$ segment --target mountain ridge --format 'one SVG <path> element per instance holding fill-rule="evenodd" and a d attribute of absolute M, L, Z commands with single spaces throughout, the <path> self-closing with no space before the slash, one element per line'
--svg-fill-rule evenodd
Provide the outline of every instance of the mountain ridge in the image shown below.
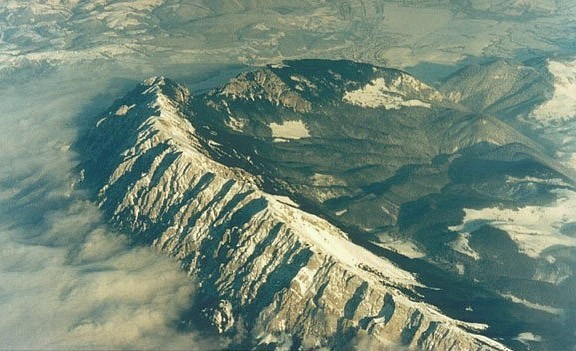
<path fill-rule="evenodd" d="M 427 349 L 437 348 L 446 343 L 449 338 L 440 338 L 439 335 L 450 334 L 459 335 L 456 339 L 450 342 L 456 342 L 466 347 L 477 349 L 481 349 L 487 345 L 499 349 L 506 349 L 487 339 L 478 336 L 470 335 L 458 326 L 459 325 L 468 329 L 474 328 L 473 324 L 468 324 L 451 320 L 451 319 L 441 315 L 432 307 L 422 303 L 412 301 L 396 288 L 393 287 L 398 283 L 404 290 L 407 286 L 409 290 L 402 291 L 409 291 L 410 284 L 418 284 L 411 275 L 396 268 L 392 265 L 375 256 L 370 256 L 371 254 L 359 248 L 354 250 L 354 244 L 349 244 L 343 233 L 339 234 L 342 236 L 340 240 L 332 234 L 328 234 L 329 236 L 322 239 L 326 234 L 321 234 L 323 230 L 312 229 L 320 225 L 320 228 L 327 226 L 329 232 L 333 232 L 338 233 L 339 231 L 320 218 L 311 215 L 305 214 L 298 209 L 286 199 L 277 200 L 276 198 L 265 195 L 252 187 L 254 183 L 250 182 L 250 178 L 245 178 L 246 174 L 239 172 L 230 172 L 226 173 L 223 167 L 219 167 L 215 164 L 205 159 L 201 156 L 192 156 L 193 159 L 183 164 L 191 168 L 193 164 L 197 168 L 204 169 L 190 179 L 190 188 L 186 189 L 185 181 L 174 182 L 173 178 L 161 187 L 165 193 L 167 189 L 163 186 L 173 186 L 166 194 L 178 194 L 182 193 L 185 198 L 193 199 L 192 195 L 186 194 L 187 190 L 196 193 L 200 196 L 215 186 L 213 199 L 207 203 L 212 203 L 209 208 L 214 208 L 216 217 L 210 220 L 211 215 L 208 214 L 208 218 L 204 219 L 205 223 L 214 223 L 210 226 L 219 225 L 222 237 L 213 238 L 212 240 L 206 239 L 205 245 L 216 245 L 216 242 L 209 244 L 213 240 L 233 240 L 227 244 L 235 243 L 233 249 L 222 244 L 217 245 L 214 252 L 216 260 L 223 259 L 228 255 L 232 255 L 233 260 L 239 260 L 246 255 L 238 252 L 240 250 L 245 248 L 246 243 L 242 243 L 243 240 L 261 240 L 277 245 L 279 252 L 279 257 L 286 255 L 286 263 L 282 264 L 279 263 L 272 259 L 271 265 L 280 264 L 280 270 L 288 270 L 293 276 L 293 280 L 286 282 L 274 274 L 275 270 L 267 273 L 265 269 L 261 274 L 269 275 L 267 280 L 277 281 L 277 284 L 289 284 L 290 290 L 292 291 L 295 289 L 301 293 L 304 293 L 310 289 L 314 292 L 314 288 L 307 287 L 306 285 L 313 284 L 313 286 L 319 284 L 316 289 L 324 290 L 326 294 L 331 294 L 328 296 L 332 296 L 341 290 L 346 297 L 348 295 L 350 299 L 347 303 L 348 308 L 339 304 L 347 301 L 335 302 L 333 301 L 342 301 L 334 297 L 331 298 L 320 295 L 309 301 L 314 301 L 314 299 L 321 299 L 313 304 L 321 303 L 319 301 L 325 300 L 327 301 L 320 304 L 335 305 L 331 307 L 332 312 L 324 312 L 331 314 L 339 314 L 338 310 L 344 311 L 345 319 L 335 324 L 344 323 L 349 327 L 334 325 L 330 326 L 332 322 L 321 328 L 325 332 L 316 331 L 316 333 L 320 332 L 320 336 L 325 334 L 325 337 L 330 338 L 330 330 L 336 329 L 341 331 L 335 334 L 334 338 L 344 338 L 336 342 L 336 339 L 327 344 L 337 349 L 340 342 L 346 343 L 351 341 L 350 337 L 345 337 L 346 333 L 342 333 L 342 328 L 349 330 L 347 333 L 357 334 L 360 329 L 364 332 L 374 336 L 375 330 L 384 334 L 380 341 L 385 344 L 391 342 L 400 342 L 415 346 L 418 345 L 418 348 Z M 179 150 L 183 152 L 179 156 L 177 149 L 185 145 L 178 145 L 181 136 L 187 132 L 193 133 L 190 125 L 184 121 L 177 121 L 173 119 L 178 113 L 170 109 L 175 105 L 170 101 L 166 101 L 164 95 L 154 90 L 164 84 L 171 88 L 171 83 L 166 84 L 167 81 L 163 79 L 157 79 L 153 81 L 151 86 L 143 92 L 145 95 L 150 93 L 157 96 L 160 102 L 156 103 L 148 103 L 151 107 L 156 109 L 156 111 L 159 115 L 156 121 L 151 121 L 150 118 L 142 121 L 138 129 L 139 133 L 144 133 L 144 137 L 139 139 L 140 141 L 134 149 L 130 149 L 123 154 L 125 164 L 116 169 L 121 171 L 112 174 L 111 178 L 106 181 L 107 184 L 101 188 L 99 195 L 101 207 L 111 215 L 114 223 L 125 230 L 128 228 L 132 231 L 143 233 L 150 230 L 149 225 L 160 224 L 161 226 L 161 221 L 154 223 L 156 212 L 160 210 L 163 206 L 158 204 L 159 199 L 151 200 L 159 186 L 162 182 L 162 178 L 169 177 L 174 177 L 178 175 L 171 173 L 171 167 L 183 167 L 184 165 L 175 166 L 179 163 L 178 159 L 184 159 L 185 155 L 189 154 L 189 150 Z M 207 309 L 213 312 L 209 319 L 211 319 L 215 326 L 219 331 L 224 332 L 231 330 L 232 326 L 227 324 L 234 321 L 234 317 L 230 315 L 229 310 L 235 310 L 237 305 L 245 305 L 254 307 L 254 303 L 258 303 L 259 299 L 273 299 L 277 303 L 281 303 L 268 294 L 277 294 L 282 295 L 281 293 L 266 285 L 260 289 L 248 289 L 247 287 L 256 285 L 257 286 L 262 282 L 262 278 L 251 277 L 250 279 L 239 285 L 236 279 L 232 279 L 231 275 L 226 278 L 221 277 L 216 281 L 208 277 L 207 281 L 212 281 L 218 291 L 224 296 L 232 294 L 223 303 L 221 298 L 210 304 L 204 304 L 203 309 Z M 198 257 L 191 258 L 189 254 L 195 251 L 190 249 L 195 246 L 193 238 L 199 239 L 204 235 L 208 235 L 195 227 L 189 227 L 190 232 L 183 238 L 178 233 L 178 229 L 173 226 L 164 227 L 164 234 L 153 239 L 151 236 L 144 234 L 147 239 L 152 239 L 152 245 L 170 253 L 182 261 L 185 268 L 192 274 L 198 274 L 199 266 L 212 266 L 204 258 Z M 163 169 L 160 164 L 167 161 L 163 161 L 168 158 L 168 154 L 160 161 L 151 160 L 152 170 L 153 175 L 148 177 L 150 184 L 146 186 L 151 188 L 145 190 L 137 185 L 147 178 L 144 176 L 134 183 L 134 187 L 140 190 L 132 189 L 123 198 L 120 191 L 115 189 L 118 183 L 123 183 L 120 173 L 132 172 L 131 168 L 138 169 L 136 158 L 146 158 L 145 153 L 158 147 L 162 142 L 173 143 L 178 144 L 174 150 L 177 154 L 173 154 L 175 158 L 172 164 Z M 253 239 L 242 239 L 246 234 L 239 236 L 238 232 L 234 233 L 235 226 L 230 225 L 234 222 L 246 225 L 250 228 L 249 222 L 253 219 L 260 223 L 265 223 L 272 219 L 265 219 L 269 217 L 278 218 L 266 226 L 270 226 L 271 233 L 259 239 L 256 238 L 261 235 L 257 229 L 253 229 L 254 233 L 248 236 L 257 236 Z M 259 334 L 267 332 L 271 335 L 283 331 L 280 324 L 279 316 L 273 317 L 272 315 L 268 315 L 272 310 L 265 312 L 267 309 L 261 312 L 265 314 L 257 319 L 258 323 L 263 323 L 267 321 L 264 325 L 270 323 L 268 327 L 255 327 Z M 133 107 L 134 110 L 129 111 L 120 117 L 117 113 L 100 122 L 97 128 L 102 128 L 108 131 L 111 126 L 106 125 L 113 123 L 111 120 L 117 121 L 120 123 L 128 122 L 127 119 L 130 118 L 131 113 L 135 113 L 137 107 Z M 294 325 L 287 329 L 298 335 L 297 328 L 303 327 L 298 325 L 303 321 L 298 321 L 301 317 L 296 318 L 296 316 L 301 314 L 301 310 L 297 309 L 292 312 L 282 312 L 281 316 L 292 321 L 286 323 L 299 323 Z M 322 280 L 316 283 L 308 280 L 307 275 L 311 278 L 310 274 L 319 278 L 324 275 L 316 276 L 324 270 L 327 277 L 335 277 L 342 274 L 349 277 L 340 283 L 330 281 L 334 278 L 327 280 Z M 343 262 L 341 258 L 334 261 L 334 259 L 343 255 L 348 255 L 355 250 L 360 250 L 362 259 L 356 263 L 350 266 L 348 262 Z M 266 255 L 266 250 L 270 249 L 257 244 L 253 249 L 252 258 L 254 260 L 261 259 L 262 255 Z M 344 249 L 345 254 L 334 254 L 334 246 L 337 247 L 340 245 L 347 245 L 348 249 Z M 391 331 L 403 324 L 402 323 L 409 323 L 404 327 L 405 332 L 401 336 Z M 226 293 L 228 284 L 233 284 L 234 289 L 239 289 L 239 293 L 245 290 L 245 294 L 234 294 L 230 292 Z M 377 307 L 380 303 L 383 312 L 378 313 L 375 310 L 375 317 L 368 318 L 370 311 Z M 309 324 L 308 328 L 318 328 L 317 322 L 323 325 L 326 322 L 315 321 L 315 318 L 310 322 L 306 322 Z M 185 214 L 188 210 L 201 217 L 206 216 L 202 213 L 209 213 L 213 210 L 206 209 L 205 212 L 196 212 L 192 209 L 186 208 Z M 183 97 L 187 96 L 181 88 L 177 87 L 173 90 Z M 231 214 L 224 210 L 215 210 L 219 207 L 227 207 L 232 211 L 236 210 Z M 142 199 L 142 204 L 149 203 L 150 207 L 144 207 L 138 204 L 138 197 Z M 311 337 L 313 336 L 306 334 L 302 336 L 303 343 L 305 338 L 309 344 Z M 163 139 L 162 133 L 164 128 L 169 128 L 170 132 L 164 136 L 167 139 Z M 222 221 L 227 217 L 229 221 L 223 221 L 226 225 L 226 231 L 218 221 Z M 410 322 L 409 315 L 417 313 L 410 318 L 417 318 L 418 322 Z M 226 256 L 223 257 L 217 253 L 228 249 Z M 248 216 L 248 222 L 243 221 L 237 216 Z M 302 240 L 302 235 L 311 230 L 316 234 L 310 234 L 304 235 L 306 239 Z M 259 211 L 252 209 L 254 206 L 265 206 Z M 196 141 L 191 138 L 185 142 L 193 145 Z M 162 175 L 155 175 L 158 166 L 162 171 Z M 380 288 L 378 280 L 383 280 L 386 284 Z M 365 313 L 367 313 L 361 323 L 357 319 Z M 328 240 L 331 246 L 325 246 L 322 240 Z M 96 157 L 96 163 L 100 164 L 103 159 Z M 205 246 L 200 252 L 210 253 Z M 392 312 L 387 310 L 391 307 L 385 307 L 392 303 Z M 350 279 L 353 280 L 343 285 L 339 285 Z M 155 185 L 154 179 L 160 177 L 160 179 L 155 179 L 160 183 Z M 383 318 L 384 323 L 378 322 L 379 318 Z M 297 283 L 303 279 L 301 287 L 296 287 L 301 283 Z M 303 306 L 298 303 L 289 305 L 298 306 Z M 182 172 L 182 175 L 195 172 Z M 108 157 L 110 153 L 106 152 L 104 157 Z M 301 238 L 295 240 L 294 234 Z M 200 200 L 196 200 L 200 204 L 205 202 Z M 120 206 L 114 209 L 112 204 Z M 288 250 L 286 253 L 282 247 L 286 247 Z M 243 183 L 239 183 L 238 178 L 242 179 Z M 321 307 L 308 307 L 307 310 L 311 308 L 313 309 Z M 329 255 L 324 259 L 320 257 L 325 255 Z M 371 260 L 377 263 L 368 264 Z M 307 273 L 310 270 L 318 273 Z M 132 106 L 127 104 L 123 104 L 120 106 Z M 115 107 L 110 111 L 118 111 Z M 120 196 L 122 200 L 116 199 L 117 196 Z M 397 279 L 401 280 L 396 283 L 393 282 Z M 177 221 L 173 223 L 175 225 L 180 222 Z M 154 227 L 155 230 L 160 229 L 159 227 Z M 350 285 L 352 281 L 358 282 Z M 306 347 L 315 346 L 314 345 L 306 345 Z M 241 300 L 243 295 L 246 300 Z M 289 302 L 290 297 L 285 297 Z M 264 218 L 258 218 L 258 216 L 264 216 Z M 245 266 L 250 264 L 245 262 L 244 265 Z M 231 299 L 239 299 L 239 301 L 235 301 Z M 178 186 L 183 187 L 180 191 Z M 319 248 L 320 251 L 313 253 Z M 365 327 L 361 328 L 358 323 Z M 275 335 L 272 339 L 279 337 Z M 353 261 L 357 260 L 352 256 Z M 221 212 L 221 216 L 216 214 Z M 286 244 L 284 240 L 289 240 Z M 259 255 L 255 253 L 261 251 Z M 383 298 L 389 302 L 384 302 Z M 384 313 L 381 317 L 379 313 Z M 404 322 L 402 318 L 407 318 Z M 220 324 L 215 322 L 220 320 Z M 336 245 L 337 241 L 341 244 Z M 382 269 L 387 266 L 390 268 Z M 298 267 L 296 268 L 287 268 L 289 267 Z M 291 294 L 295 294 L 296 292 L 291 292 Z M 295 296 L 290 299 L 296 299 Z M 107 138 L 110 136 L 102 136 Z M 258 224 L 261 226 L 266 224 Z M 381 292 L 377 291 L 384 291 L 387 293 Z M 371 296 L 370 300 L 367 296 Z M 409 333 L 413 333 L 412 337 Z M 236 238 L 233 237 L 236 233 Z M 211 276 L 208 273 L 207 277 Z M 231 304 L 230 300 L 234 301 Z M 331 317 L 326 320 L 331 320 Z M 217 203 L 213 201 L 218 200 Z M 168 213 L 170 211 L 168 206 Z M 371 259 L 368 257 L 375 257 Z M 228 261 L 221 261 L 225 263 Z M 221 287 L 217 285 L 222 284 Z M 267 290 L 272 289 L 271 292 Z M 351 306 L 356 305 L 355 308 Z M 138 153 L 144 153 L 141 155 Z M 184 179 L 188 179 L 186 176 Z M 231 180 L 235 178 L 237 180 Z M 303 249 L 302 245 L 305 245 Z M 307 250 L 305 247 L 309 247 Z M 264 269 L 262 266 L 260 269 Z M 396 271 L 398 273 L 392 273 Z M 204 284 L 208 284 L 206 281 Z M 417 315 L 419 317 L 413 317 Z M 251 323 L 249 321 L 245 323 Z M 321 346 L 322 344 L 316 346 Z"/>
<path fill-rule="evenodd" d="M 380 345 L 404 345 L 418 349 L 449 348 L 452 341 L 467 349 L 505 349 L 493 339 L 504 338 L 507 345 L 522 346 L 512 337 L 521 333 L 530 308 L 509 305 L 509 299 L 520 291 L 501 295 L 499 286 L 475 282 L 475 278 L 493 279 L 477 268 L 492 262 L 484 250 L 476 260 L 458 261 L 475 254 L 478 239 L 453 232 L 466 216 L 465 205 L 482 207 L 496 202 L 515 207 L 534 200 L 530 196 L 537 193 L 543 204 L 556 196 L 549 189 L 570 188 L 570 178 L 531 140 L 494 116 L 471 113 L 445 100 L 412 78 L 401 78 L 411 86 L 400 90 L 395 80 L 406 73 L 342 61 L 315 61 L 278 65 L 243 74 L 222 87 L 194 97 L 186 89 L 165 78 L 152 78 L 115 103 L 79 147 L 84 152 L 87 185 L 98 190 L 97 199 L 105 214 L 120 231 L 130 233 L 135 242 L 149 244 L 179 259 L 186 270 L 205 284 L 198 300 L 198 312 L 219 332 L 229 336 L 247 327 L 251 332 L 237 346 L 280 344 L 289 340 L 306 348 L 325 346 L 338 349 L 367 334 Z M 357 106 L 344 99 L 348 91 L 366 91 L 380 101 L 394 102 L 395 106 Z M 406 259 L 405 244 L 386 244 L 390 235 L 413 245 L 417 258 Z M 502 315 L 474 314 L 488 300 Z M 354 66 L 367 74 L 347 84 L 338 70 L 355 77 Z M 522 182 L 509 182 L 513 179 L 544 179 L 536 189 L 524 186 Z M 444 204 L 446 215 L 434 216 L 435 202 Z M 294 74 L 289 65 L 301 65 L 310 72 Z M 411 143 L 427 133 L 423 139 L 431 149 Z M 443 295 L 459 301 L 455 306 L 441 300 Z M 435 293 L 434 279 L 440 279 L 441 291 Z M 460 269 L 476 273 L 470 276 L 459 276 Z M 391 300 L 397 313 L 389 314 Z M 322 62 L 324 74 L 315 69 Z M 430 303 L 442 304 L 442 312 Z M 417 95 L 418 86 L 427 97 Z M 375 211 L 383 203 L 390 207 Z M 557 177 L 557 183 L 543 181 Z M 335 276 L 347 276 L 344 282 Z"/>

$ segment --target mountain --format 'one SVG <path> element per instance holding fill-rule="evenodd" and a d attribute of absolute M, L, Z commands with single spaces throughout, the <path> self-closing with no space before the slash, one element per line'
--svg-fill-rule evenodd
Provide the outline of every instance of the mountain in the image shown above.
<path fill-rule="evenodd" d="M 234 347 L 273 346 L 348 349 L 369 341 L 374 348 L 406 346 L 423 350 L 528 348 L 536 341 L 543 348 L 566 348 L 574 339 L 564 324 L 572 317 L 575 281 L 572 272 L 575 243 L 567 210 L 561 213 L 559 230 L 531 235 L 519 229 L 528 226 L 523 219 L 538 210 L 559 213 L 555 205 L 569 208 L 570 201 L 561 201 L 575 190 L 571 173 L 552 157 L 544 145 L 512 126 L 509 120 L 483 109 L 494 104 L 485 92 L 478 94 L 483 110 L 465 105 L 474 94 L 458 88 L 457 79 L 440 91 L 402 71 L 346 61 L 298 60 L 243 73 L 222 86 L 194 97 L 183 87 L 166 78 L 150 78 L 112 106 L 76 147 L 82 153 L 86 184 L 97 193 L 97 201 L 112 223 L 139 243 L 152 245 L 181 260 L 183 268 L 202 285 L 192 315 L 201 315 L 217 332 L 234 337 Z"/>
<path fill-rule="evenodd" d="M 443 82 L 441 90 L 446 96 L 474 111 L 496 115 L 514 123 L 532 138 L 549 145 L 549 149 L 554 150 L 555 156 L 570 169 L 575 169 L 572 155 L 574 155 L 576 146 L 571 139 L 576 108 L 573 97 L 576 91 L 575 70 L 576 63 L 573 57 L 558 57 L 549 59 L 534 59 L 523 62 L 508 60 L 494 60 L 488 63 L 468 66 L 454 73 Z"/>
<path fill-rule="evenodd" d="M 466 67 L 454 73 L 443 82 L 441 89 L 450 100 L 466 106 L 472 110 L 500 116 L 506 118 L 516 117 L 524 111 L 532 110 L 546 101 L 554 87 L 553 76 L 544 67 L 544 62 L 540 59 L 523 62 L 499 59 L 483 64 L 474 64 Z"/>

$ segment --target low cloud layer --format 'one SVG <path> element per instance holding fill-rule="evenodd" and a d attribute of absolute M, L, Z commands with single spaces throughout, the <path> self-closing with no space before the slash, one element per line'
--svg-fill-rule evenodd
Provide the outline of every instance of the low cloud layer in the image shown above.
<path fill-rule="evenodd" d="M 0 243 L 3 249 L 0 254 L 0 279 L 2 286 L 0 293 L 0 307 L 3 317 L 0 321 L 1 344 L 3 349 L 126 348 L 185 348 L 195 344 L 194 335 L 177 334 L 174 328 L 180 312 L 188 308 L 193 291 L 190 279 L 178 271 L 177 265 L 146 249 L 129 249 L 119 237 L 99 227 L 87 233 L 78 232 L 78 236 L 87 235 L 68 246 L 50 246 L 47 242 L 39 243 L 35 240 L 20 242 L 22 234 L 19 230 L 3 231 Z M 58 212 L 53 215 L 67 215 L 76 220 L 83 221 L 83 214 L 91 209 L 74 206 L 73 213 Z M 56 235 L 72 235 L 73 227 L 69 229 L 55 226 L 45 233 L 49 236 Z"/>
<path fill-rule="evenodd" d="M 111 89 L 105 74 L 81 67 L 66 71 L 44 72 L 25 81 L 3 80 L 0 94 L 0 235 L 0 349 L 213 349 L 223 345 L 222 341 L 179 329 L 180 317 L 190 306 L 194 292 L 192 279 L 180 270 L 176 262 L 149 248 L 134 248 L 129 245 L 126 238 L 109 230 L 102 220 L 98 209 L 76 185 L 77 181 L 75 154 L 69 149 L 77 133 L 77 116 L 91 113 L 84 108 L 96 99 L 105 104 L 107 100 L 118 97 L 122 87 Z"/>

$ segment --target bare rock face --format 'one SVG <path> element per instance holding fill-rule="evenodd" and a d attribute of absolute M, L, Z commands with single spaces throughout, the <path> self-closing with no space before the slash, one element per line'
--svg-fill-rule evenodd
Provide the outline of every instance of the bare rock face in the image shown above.
<path fill-rule="evenodd" d="M 290 89 L 278 76 L 268 69 L 258 71 L 254 72 L 244 73 L 229 82 L 222 91 L 222 95 L 236 99 L 241 99 L 254 101 L 257 99 L 262 99 L 273 102 L 276 104 L 281 104 L 298 112 L 308 112 L 311 108 L 311 103 L 303 98 L 298 94 Z"/>
<path fill-rule="evenodd" d="M 147 81 L 114 105 L 93 130 L 89 141 L 83 147 L 90 161 L 85 164 L 87 182 L 98 189 L 98 200 L 104 212 L 119 229 L 132 235 L 135 241 L 149 244 L 180 260 L 183 268 L 201 283 L 197 306 L 217 332 L 232 335 L 245 332 L 243 345 L 285 345 L 305 349 L 328 347 L 332 349 L 349 349 L 361 345 L 377 348 L 404 346 L 420 350 L 505 350 L 504 346 L 480 334 L 485 326 L 454 320 L 424 301 L 415 289 L 423 284 L 412 274 L 398 267 L 390 261 L 352 243 L 346 234 L 326 220 L 306 212 L 289 198 L 270 194 L 262 190 L 262 179 L 244 170 L 222 164 L 209 155 L 214 141 L 201 137 L 195 126 L 195 116 L 187 109 L 192 98 L 186 89 L 164 78 L 157 78 Z M 264 90 L 278 102 L 296 110 L 307 110 L 306 102 L 267 85 L 273 77 L 264 75 L 259 86 L 244 88 L 240 91 Z M 225 89 L 228 94 L 237 94 L 235 86 L 246 84 L 241 78 Z"/>
<path fill-rule="evenodd" d="M 203 311 L 206 318 L 210 321 L 212 326 L 221 334 L 226 332 L 233 328 L 235 322 L 231 303 L 226 300 L 220 300 L 216 306 L 212 309 L 208 308 Z"/>

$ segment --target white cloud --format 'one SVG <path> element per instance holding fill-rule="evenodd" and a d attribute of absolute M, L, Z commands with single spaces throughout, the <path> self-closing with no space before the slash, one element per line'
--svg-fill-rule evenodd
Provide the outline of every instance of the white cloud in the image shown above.
<path fill-rule="evenodd" d="M 365 331 L 361 330 L 353 339 L 350 343 L 351 349 L 357 351 L 367 350 L 396 351 L 405 351 L 409 350 L 409 347 L 393 341 L 379 340 L 369 336 Z"/>
<path fill-rule="evenodd" d="M 31 242 L 22 243 L 18 242 L 19 231 L 2 232 L 0 262 L 0 279 L 2 286 L 0 297 L 0 307 L 3 317 L 0 321 L 1 349 L 99 349 L 122 348 L 154 349 L 161 348 L 189 348 L 197 342 L 198 337 L 192 334 L 178 334 L 174 328 L 180 313 L 189 307 L 194 287 L 189 278 L 179 270 L 176 264 L 149 249 L 129 249 L 125 246 L 118 245 L 112 248 L 108 245 L 101 246 L 99 250 L 102 260 L 83 261 L 83 249 L 72 255 L 74 244 L 69 247 L 52 247 Z M 113 234 L 97 229 L 77 243 L 86 247 L 101 244 L 102 238 L 114 243 L 117 237 Z"/>

